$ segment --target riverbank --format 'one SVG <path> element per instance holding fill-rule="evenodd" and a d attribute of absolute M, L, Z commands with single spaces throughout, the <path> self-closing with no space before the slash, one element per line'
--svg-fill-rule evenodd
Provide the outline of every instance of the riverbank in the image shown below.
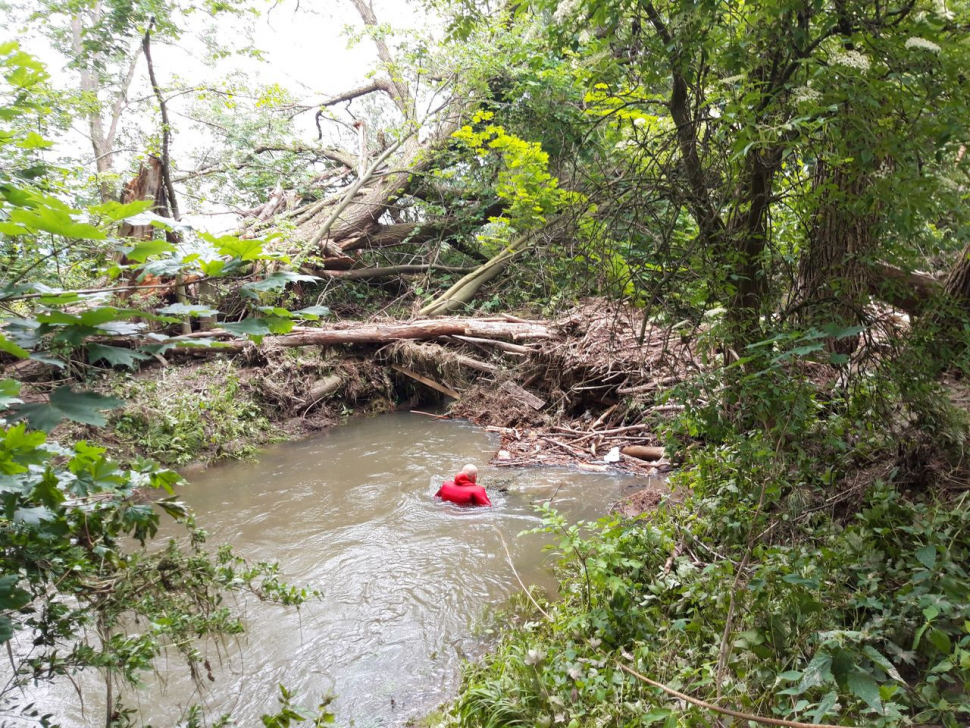
<path fill-rule="evenodd" d="M 444 337 L 438 341 L 321 346 L 242 348 L 194 358 L 191 352 L 178 363 L 152 362 L 134 373 L 120 370 L 102 372 L 90 382 L 99 392 L 125 400 L 125 408 L 109 412 L 109 428 L 96 431 L 74 425 L 78 437 L 96 437 L 120 458 L 149 457 L 173 468 L 198 467 L 222 460 L 252 457 L 265 444 L 304 437 L 327 429 L 353 415 L 370 415 L 402 408 L 445 406 L 446 416 L 467 419 L 502 436 L 493 463 L 501 467 L 532 466 L 570 466 L 591 472 L 622 472 L 655 476 L 672 467 L 656 434 L 663 421 L 683 409 L 670 387 L 684 380 L 695 359 L 688 341 L 640 326 L 637 310 L 597 299 L 584 302 L 548 324 L 546 338 L 522 344 L 471 337 Z"/>

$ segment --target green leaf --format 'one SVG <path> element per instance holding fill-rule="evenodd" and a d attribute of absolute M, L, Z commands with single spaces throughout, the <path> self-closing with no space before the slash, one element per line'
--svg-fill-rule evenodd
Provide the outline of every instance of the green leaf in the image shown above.
<path fill-rule="evenodd" d="M 228 322 L 222 324 L 222 328 L 235 334 L 242 336 L 264 336 L 271 333 L 270 327 L 266 318 L 249 317 L 237 322 Z"/>
<path fill-rule="evenodd" d="M 812 688 L 833 680 L 833 676 L 831 670 L 832 659 L 831 654 L 819 652 L 814 657 L 804 671 L 802 677 L 795 694 L 800 695 Z"/>
<path fill-rule="evenodd" d="M 320 280 L 319 277 L 294 273 L 287 271 L 279 271 L 262 280 L 242 286 L 241 290 L 254 297 L 254 292 L 261 292 L 281 290 L 285 288 L 289 283 L 298 282 L 316 282 Z"/>
<path fill-rule="evenodd" d="M 278 257 L 274 255 L 263 255 L 264 240 L 255 239 L 243 239 L 230 235 L 218 237 L 202 232 L 200 237 L 213 245 L 219 254 L 245 261 Z"/>
<path fill-rule="evenodd" d="M 39 207 L 34 210 L 18 209 L 12 210 L 9 215 L 10 221 L 22 225 L 32 232 L 41 231 L 68 238 L 95 240 L 102 240 L 106 237 L 103 232 L 96 227 L 89 224 L 76 222 L 70 212 L 49 207 Z"/>
<path fill-rule="evenodd" d="M 931 569 L 935 566 L 937 558 L 937 550 L 935 544 L 929 544 L 916 551 L 915 555 L 918 561 L 928 569 Z"/>
<path fill-rule="evenodd" d="M 74 392 L 69 386 L 62 386 L 51 394 L 48 403 L 30 403 L 16 406 L 14 420 L 26 419 L 32 428 L 49 432 L 62 420 L 67 419 L 84 424 L 103 426 L 107 422 L 101 411 L 122 406 L 124 401 L 87 391 Z"/>
<path fill-rule="evenodd" d="M 208 306 L 195 304 L 176 303 L 157 309 L 158 313 L 173 315 L 208 316 L 219 315 L 219 311 Z"/>
<path fill-rule="evenodd" d="M 832 711 L 836 704 L 838 696 L 836 691 L 831 691 L 825 695 L 819 703 L 815 710 L 808 714 L 810 719 L 814 723 L 820 723 L 824 717 Z"/>
<path fill-rule="evenodd" d="M 942 630 L 938 628 L 932 628 L 928 634 L 928 638 L 931 644 L 942 654 L 949 654 L 952 650 L 952 643 L 948 635 Z"/>
<path fill-rule="evenodd" d="M 870 674 L 861 670 L 857 669 L 849 674 L 847 678 L 847 687 L 851 693 L 862 700 L 873 710 L 882 713 L 882 703 L 878 686 Z"/>
<path fill-rule="evenodd" d="M 163 240 L 149 240 L 140 242 L 125 253 L 127 257 L 132 260 L 139 263 L 144 263 L 148 257 L 167 253 L 171 253 L 176 250 L 176 246 Z"/>
<path fill-rule="evenodd" d="M 39 525 L 42 522 L 55 520 L 55 514 L 49 509 L 42 506 L 36 507 L 27 507 L 15 509 L 14 517 L 14 521 L 33 526 Z"/>
<path fill-rule="evenodd" d="M 865 645 L 862 651 L 870 660 L 881 668 L 893 679 L 899 682 L 904 682 L 896 667 L 883 655 L 871 645 Z"/>
<path fill-rule="evenodd" d="M 0 409 L 5 409 L 11 405 L 21 403 L 22 401 L 19 396 L 20 392 L 20 382 L 9 378 L 0 381 Z"/>
<path fill-rule="evenodd" d="M 318 320 L 322 317 L 328 316 L 332 313 L 328 307 L 320 305 L 315 305 L 292 312 L 294 316 L 309 320 Z"/>
<path fill-rule="evenodd" d="M 92 206 L 88 208 L 90 212 L 97 215 L 107 222 L 116 222 L 124 219 L 144 212 L 150 210 L 154 203 L 152 200 L 139 200 L 127 204 L 111 201 L 98 205 Z"/>
<path fill-rule="evenodd" d="M 8 641 L 12 638 L 14 632 L 12 622 L 7 616 L 0 616 L 0 645 Z"/>
<path fill-rule="evenodd" d="M 8 339 L 5 335 L 0 334 L 0 350 L 22 359 L 26 359 L 30 356 L 29 352 Z"/>
<path fill-rule="evenodd" d="M 664 721 L 672 714 L 671 710 L 663 708 L 654 708 L 641 715 L 640 724 L 648 726 Z"/>
<path fill-rule="evenodd" d="M 133 368 L 135 362 L 150 359 L 150 356 L 137 350 L 98 344 L 90 344 L 88 347 L 88 361 L 93 364 L 102 359 L 106 361 L 112 366 L 123 366 L 129 368 Z"/>
<path fill-rule="evenodd" d="M 18 139 L 16 146 L 23 149 L 49 149 L 55 144 L 35 132 L 32 131 Z"/>
<path fill-rule="evenodd" d="M 292 330 L 294 324 L 290 319 L 279 317 L 250 317 L 238 322 L 225 323 L 221 326 L 227 330 L 238 335 L 246 335 L 256 337 L 260 337 L 270 334 L 283 334 Z"/>
<path fill-rule="evenodd" d="M 20 577 L 13 574 L 0 577 L 0 609 L 9 610 L 14 610 L 19 609 L 27 605 L 30 600 L 30 594 L 23 589 L 17 586 Z"/>
<path fill-rule="evenodd" d="M 66 364 L 64 361 L 58 358 L 40 353 L 31 353 L 30 359 L 54 366 L 61 369 L 65 368 Z"/>

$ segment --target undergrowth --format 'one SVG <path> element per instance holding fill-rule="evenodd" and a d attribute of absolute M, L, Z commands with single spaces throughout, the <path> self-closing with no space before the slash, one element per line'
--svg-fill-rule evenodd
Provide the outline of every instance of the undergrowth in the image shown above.
<path fill-rule="evenodd" d="M 698 382 L 691 401 L 716 403 L 690 407 L 669 433 L 671 447 L 680 446 L 686 462 L 671 484 L 685 499 L 632 522 L 614 518 L 571 526 L 549 508 L 541 515 L 561 560 L 561 598 L 518 610 L 494 652 L 466 669 L 460 695 L 446 721 L 468 726 L 708 726 L 720 716 L 647 684 L 628 670 L 696 698 L 749 714 L 802 722 L 865 726 L 940 725 L 953 728 L 970 724 L 970 495 L 958 478 L 966 435 L 966 413 L 954 411 L 937 381 L 897 369 L 877 368 L 847 384 L 813 380 L 789 365 L 752 367 L 749 360 L 734 382 L 741 419 Z"/>
<path fill-rule="evenodd" d="M 255 454 L 256 448 L 272 439 L 272 426 L 255 396 L 241 381 L 236 367 L 229 361 L 213 361 L 191 369 L 165 369 L 150 377 L 125 376 L 112 383 L 112 392 L 127 402 L 126 408 L 110 418 L 112 435 L 122 450 L 134 452 L 171 466 L 181 466 L 200 459 L 244 458 Z"/>

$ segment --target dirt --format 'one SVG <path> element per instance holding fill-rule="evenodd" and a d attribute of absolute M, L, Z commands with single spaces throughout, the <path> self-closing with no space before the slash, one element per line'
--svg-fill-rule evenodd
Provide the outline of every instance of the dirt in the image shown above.
<path fill-rule="evenodd" d="M 669 502 L 679 502 L 680 498 L 677 493 L 672 491 L 664 485 L 657 483 L 650 483 L 647 487 L 632 494 L 615 503 L 611 509 L 611 513 L 615 513 L 627 518 L 635 518 L 645 513 L 649 513 L 658 509 L 665 500 Z"/>

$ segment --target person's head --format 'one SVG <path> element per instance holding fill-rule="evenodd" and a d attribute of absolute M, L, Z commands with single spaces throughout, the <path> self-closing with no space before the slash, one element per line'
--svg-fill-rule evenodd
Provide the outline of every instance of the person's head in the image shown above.
<path fill-rule="evenodd" d="M 469 480 L 473 483 L 477 481 L 478 469 L 474 464 L 467 464 L 461 469 L 461 474 L 465 475 Z"/>

